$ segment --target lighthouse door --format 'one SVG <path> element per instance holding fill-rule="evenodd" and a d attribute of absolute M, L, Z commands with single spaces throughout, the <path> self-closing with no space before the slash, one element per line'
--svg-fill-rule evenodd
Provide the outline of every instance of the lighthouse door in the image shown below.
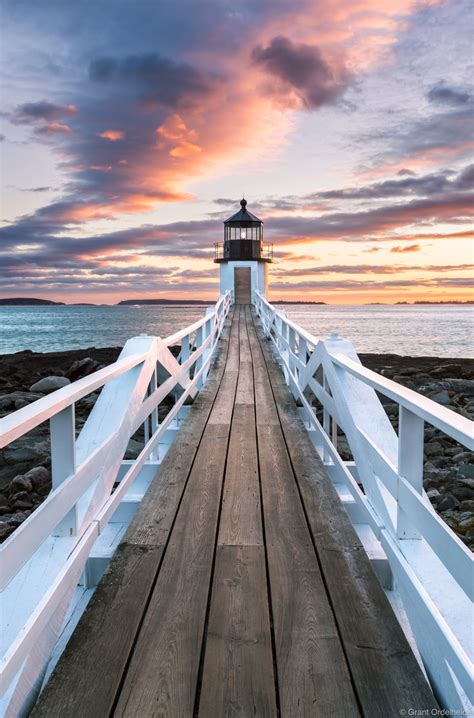
<path fill-rule="evenodd" d="M 251 304 L 251 271 L 250 267 L 234 267 L 234 282 L 235 304 Z"/>

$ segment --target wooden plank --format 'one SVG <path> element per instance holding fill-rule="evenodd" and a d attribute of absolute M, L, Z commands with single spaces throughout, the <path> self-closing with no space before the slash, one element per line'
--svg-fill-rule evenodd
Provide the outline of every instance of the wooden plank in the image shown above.
<path fill-rule="evenodd" d="M 250 406 L 236 405 L 235 407 L 228 453 L 218 543 L 222 545 L 263 545 L 263 540 L 261 521 L 261 511 L 254 407 Z"/>
<path fill-rule="evenodd" d="M 121 716 L 154 715 L 167 716 L 192 715 L 193 711 L 211 574 L 219 507 L 219 501 L 228 441 L 229 426 L 208 425 L 199 449 L 161 567 L 127 672 L 114 715 Z"/>
<path fill-rule="evenodd" d="M 240 307 L 235 307 L 232 324 L 230 329 L 229 346 L 226 363 L 226 371 L 231 372 L 237 372 L 239 368 L 239 325 Z"/>
<path fill-rule="evenodd" d="M 417 709 L 436 710 L 437 704 L 379 582 L 319 457 L 306 432 L 287 388 L 272 379 L 280 371 L 274 357 L 269 351 L 259 330 L 259 338 L 269 370 L 284 435 L 309 522 L 347 658 L 356 692 L 364 715 L 397 715 L 402 709 L 406 712 L 415 705 Z"/>
<path fill-rule="evenodd" d="M 253 371 L 251 362 L 242 363 L 241 361 L 239 372 L 237 387 L 237 391 L 235 399 L 235 405 L 240 404 L 252 406 L 255 404 L 254 398 Z"/>
<path fill-rule="evenodd" d="M 218 425 L 225 424 L 230 425 L 231 421 L 238 377 L 238 371 L 225 371 L 217 397 L 207 423 Z"/>
<path fill-rule="evenodd" d="M 247 326 L 246 313 L 247 307 L 245 308 L 241 308 L 239 322 L 239 338 L 240 360 L 240 365 L 246 362 L 251 362 L 251 355 L 247 331 Z"/>
<path fill-rule="evenodd" d="M 215 361 L 204 387 L 191 407 L 177 439 L 168 452 L 143 501 L 76 628 L 66 648 L 31 714 L 40 717 L 73 715 L 79 718 L 108 715 L 112 710 L 159 568 L 163 553 L 189 473 L 196 454 L 223 375 L 228 348 L 229 327 L 225 327 Z"/>
<path fill-rule="evenodd" d="M 253 326 L 251 316 L 247 318 L 247 328 L 253 366 L 255 394 L 256 414 L 256 421 L 257 425 L 270 425 L 279 426 L 279 420 L 274 401 L 271 386 L 269 379 L 263 354 Z"/>
<path fill-rule="evenodd" d="M 270 426 L 257 426 L 267 554 L 276 650 L 281 715 L 290 718 L 297 716 L 324 716 L 331 715 L 358 716 L 359 712 L 345 658 L 300 501 L 280 427 Z"/>
<path fill-rule="evenodd" d="M 262 718 L 277 715 L 267 594 L 264 546 L 218 546 L 214 581 L 198 715 L 207 718 L 230 716 L 257 716 Z"/>

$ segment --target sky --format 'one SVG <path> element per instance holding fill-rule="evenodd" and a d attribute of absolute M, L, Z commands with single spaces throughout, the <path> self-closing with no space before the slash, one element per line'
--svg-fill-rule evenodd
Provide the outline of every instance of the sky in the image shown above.
<path fill-rule="evenodd" d="M 270 266 L 270 298 L 341 303 L 472 300 L 472 227 L 474 168 L 473 6 L 470 0 L 112 0 L 3 0 L 0 21 L 0 168 L 1 172 L 0 297 L 40 297 L 59 301 L 109 303 L 136 298 L 196 298 L 214 300 L 218 294 L 218 265 L 213 263 L 214 243 L 223 240 L 223 220 L 238 210 L 244 193 L 250 210 L 264 221 L 265 240 L 274 244 L 276 262 Z"/>

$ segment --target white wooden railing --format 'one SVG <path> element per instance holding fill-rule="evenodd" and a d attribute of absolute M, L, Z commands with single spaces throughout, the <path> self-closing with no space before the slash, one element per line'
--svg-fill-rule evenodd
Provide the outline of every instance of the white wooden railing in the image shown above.
<path fill-rule="evenodd" d="M 118 510 L 132 484 L 146 468 L 151 479 L 161 458 L 160 446 L 166 445 L 172 427 L 178 422 L 186 400 L 194 397 L 207 377 L 212 356 L 232 302 L 231 293 L 227 291 L 202 319 L 165 339 L 143 335 L 128 340 L 116 362 L 19 410 L 0 420 L 0 450 L 47 420 L 50 425 L 52 477 L 53 487 L 47 498 L 14 532 L 0 547 L 0 633 L 1 651 L 0 716 L 24 716 L 37 695 L 49 660 L 92 548 Z M 76 440 L 74 404 L 102 387 L 101 393 Z M 135 461 L 123 461 L 129 440 L 143 424 L 145 444 Z M 160 424 L 157 407 L 170 395 L 175 402 Z M 181 344 L 180 355 L 176 359 L 169 347 Z"/>
<path fill-rule="evenodd" d="M 266 334 L 271 340 L 292 394 L 301 406 L 301 411 L 311 437 L 334 483 L 350 495 L 358 522 L 369 525 L 386 555 L 428 677 L 441 705 L 460 715 L 471 715 L 474 698 L 472 661 L 474 637 L 474 618 L 472 604 L 474 590 L 473 555 L 434 511 L 423 489 L 424 423 L 430 424 L 469 449 L 474 449 L 473 422 L 419 394 L 369 370 L 362 365 L 351 343 L 334 334 L 325 341 L 316 338 L 291 321 L 256 291 L 254 301 Z M 376 392 L 399 404 L 399 434 L 394 430 Z M 354 461 L 343 461 L 337 449 L 338 426 L 345 433 Z M 322 415 L 322 424 L 315 415 L 318 406 Z"/>

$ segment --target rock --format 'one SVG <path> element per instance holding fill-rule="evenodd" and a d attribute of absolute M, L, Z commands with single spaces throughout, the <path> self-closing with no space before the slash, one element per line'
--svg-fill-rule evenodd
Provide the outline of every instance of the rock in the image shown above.
<path fill-rule="evenodd" d="M 474 464 L 466 464 L 464 465 L 460 465 L 458 472 L 459 475 L 467 479 L 474 480 Z"/>
<path fill-rule="evenodd" d="M 0 541 L 4 540 L 13 532 L 14 528 L 14 527 L 10 525 L 10 524 L 0 520 Z"/>
<path fill-rule="evenodd" d="M 13 444 L 4 449 L 4 458 L 8 463 L 16 465 L 21 463 L 25 463 L 33 461 L 41 461 L 44 457 L 35 446 L 22 445 L 16 446 Z"/>
<path fill-rule="evenodd" d="M 82 378 L 92 373 L 98 369 L 100 365 L 98 362 L 90 357 L 85 358 L 81 359 L 74 362 L 66 373 L 66 376 L 72 381 Z"/>
<path fill-rule="evenodd" d="M 14 502 L 18 500 L 28 499 L 29 497 L 28 492 L 24 491 L 20 491 L 16 493 L 11 495 L 10 500 L 12 502 Z"/>
<path fill-rule="evenodd" d="M 441 495 L 441 493 L 435 488 L 431 488 L 427 493 L 428 498 L 431 502 L 435 503 L 440 499 Z"/>
<path fill-rule="evenodd" d="M 16 391 L 11 393 L 3 395 L 0 399 L 0 410 L 11 410 L 16 407 L 16 404 L 22 404 L 26 405 L 39 398 L 41 398 L 42 394 L 29 391 Z"/>
<path fill-rule="evenodd" d="M 36 491 L 41 494 L 50 490 L 51 486 L 51 474 L 49 470 L 44 467 L 40 466 L 32 469 L 25 474 L 24 478 L 29 480 Z"/>
<path fill-rule="evenodd" d="M 458 393 L 463 395 L 467 398 L 468 397 L 474 397 L 474 381 L 470 380 L 460 379 L 450 379 L 447 383 L 451 389 Z"/>
<path fill-rule="evenodd" d="M 8 522 L 15 527 L 19 526 L 27 517 L 27 516 L 28 515 L 23 512 L 19 511 L 20 512 L 16 512 L 8 517 Z M 1 519 L 3 517 L 0 517 L 0 521 Z"/>
<path fill-rule="evenodd" d="M 438 511 L 442 512 L 459 507 L 460 503 L 457 498 L 450 493 L 446 493 L 440 501 L 437 507 Z"/>
<path fill-rule="evenodd" d="M 443 405 L 448 405 L 450 402 L 450 397 L 447 390 L 438 391 L 432 392 L 428 395 L 430 399 L 439 403 Z"/>
<path fill-rule="evenodd" d="M 469 500 L 474 498 L 474 490 L 467 486 L 463 485 L 460 483 L 451 488 L 451 492 L 459 501 L 465 500 Z"/>
<path fill-rule="evenodd" d="M 464 511 L 468 511 L 472 513 L 474 513 L 474 500 L 463 500 L 460 505 L 460 510 Z"/>
<path fill-rule="evenodd" d="M 11 481 L 9 489 L 10 495 L 15 494 L 22 491 L 27 492 L 32 492 L 33 486 L 31 480 L 21 475 L 18 475 Z"/>
<path fill-rule="evenodd" d="M 70 380 L 66 377 L 54 376 L 49 376 L 40 380 L 31 386 L 30 389 L 31 392 L 39 392 L 43 394 L 48 394 L 70 384 Z"/>
<path fill-rule="evenodd" d="M 458 525 L 460 529 L 463 533 L 470 529 L 474 528 L 474 516 L 472 515 L 460 521 Z"/>
<path fill-rule="evenodd" d="M 461 463 L 470 461 L 473 457 L 473 456 L 472 452 L 468 451 L 463 451 L 456 453 L 453 457 L 453 462 L 456 463 Z"/>
<path fill-rule="evenodd" d="M 26 494 L 26 498 L 18 499 L 20 500 L 15 500 L 13 503 L 13 508 L 16 509 L 22 510 L 23 509 L 29 509 L 33 507 L 33 501 L 29 498 L 28 494 Z"/>
<path fill-rule="evenodd" d="M 430 371 L 431 376 L 437 378 L 445 378 L 454 377 L 458 378 L 461 374 L 462 368 L 460 364 L 445 364 L 444 366 L 438 367 Z"/>
<path fill-rule="evenodd" d="M 435 441 L 431 441 L 424 446 L 424 451 L 427 457 L 437 456 L 443 453 L 443 447 L 441 443 Z"/>

